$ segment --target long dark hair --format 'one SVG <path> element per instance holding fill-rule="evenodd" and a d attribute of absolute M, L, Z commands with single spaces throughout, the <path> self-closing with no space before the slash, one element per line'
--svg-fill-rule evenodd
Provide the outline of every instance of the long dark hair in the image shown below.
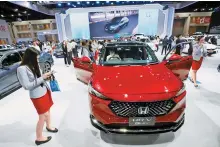
<path fill-rule="evenodd" d="M 37 56 L 40 55 L 40 52 L 36 49 L 32 47 L 31 47 L 27 49 L 26 50 L 23 57 L 22 61 L 20 65 L 21 66 L 25 65 L 31 70 L 35 77 L 39 78 L 40 76 L 41 78 L 41 74 L 37 59 Z"/>

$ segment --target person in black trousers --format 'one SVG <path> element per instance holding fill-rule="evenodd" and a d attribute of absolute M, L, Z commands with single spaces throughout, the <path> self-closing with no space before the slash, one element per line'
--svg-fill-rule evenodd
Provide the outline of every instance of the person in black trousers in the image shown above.
<path fill-rule="evenodd" d="M 64 62 L 66 66 L 67 64 L 67 42 L 65 41 L 63 41 L 62 46 L 63 53 L 64 57 Z"/>
<path fill-rule="evenodd" d="M 163 47 L 162 50 L 161 55 L 163 55 L 164 50 L 165 52 L 165 56 L 166 54 L 168 43 L 168 37 L 166 35 L 162 42 Z"/>
<path fill-rule="evenodd" d="M 182 46 L 181 45 L 177 45 L 178 44 L 184 42 L 184 40 L 182 40 L 182 35 L 178 35 L 177 37 L 179 38 L 176 40 L 176 45 L 178 46 L 176 46 L 176 50 L 175 54 L 176 54 L 180 55 L 181 53 Z"/>
<path fill-rule="evenodd" d="M 171 50 L 172 46 L 173 39 L 171 35 L 168 40 L 168 48 L 167 49 L 168 51 Z"/>

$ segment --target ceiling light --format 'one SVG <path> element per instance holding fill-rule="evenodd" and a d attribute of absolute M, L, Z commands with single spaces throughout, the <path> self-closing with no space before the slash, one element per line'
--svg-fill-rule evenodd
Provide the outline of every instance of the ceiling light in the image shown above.
<path fill-rule="evenodd" d="M 101 2 L 97 1 L 95 2 L 98 4 Z"/>
<path fill-rule="evenodd" d="M 13 13 L 11 16 L 14 17 Z"/>
<path fill-rule="evenodd" d="M 68 3 L 66 4 L 70 6 L 71 4 L 72 3 Z"/>
<path fill-rule="evenodd" d="M 19 9 L 14 9 L 15 12 L 19 11 L 17 10 Z"/>
<path fill-rule="evenodd" d="M 208 9 L 211 11 L 214 9 L 212 8 Z"/>
<path fill-rule="evenodd" d="M 109 3 L 109 1 L 106 1 L 106 3 Z"/>
<path fill-rule="evenodd" d="M 202 8 L 201 10 L 204 11 L 206 9 Z"/>
<path fill-rule="evenodd" d="M 115 4 L 113 3 L 112 1 L 111 5 Z"/>
<path fill-rule="evenodd" d="M 82 3 L 78 2 L 77 2 L 78 5 Z"/>
<path fill-rule="evenodd" d="M 1 17 L 4 17 L 4 15 L 1 15 Z"/>
<path fill-rule="evenodd" d="M 119 3 L 119 1 L 115 1 L 118 3 Z"/>
<path fill-rule="evenodd" d="M 58 6 L 61 6 L 61 3 L 58 3 Z"/>
<path fill-rule="evenodd" d="M 196 11 L 198 11 L 198 9 L 193 10 Z"/>
<path fill-rule="evenodd" d="M 19 12 L 18 15 L 18 16 L 22 16 Z"/>
<path fill-rule="evenodd" d="M 22 12 L 25 14 L 28 12 L 26 11 Z"/>
<path fill-rule="evenodd" d="M 87 4 L 90 4 L 89 0 L 88 2 L 87 0 Z"/>

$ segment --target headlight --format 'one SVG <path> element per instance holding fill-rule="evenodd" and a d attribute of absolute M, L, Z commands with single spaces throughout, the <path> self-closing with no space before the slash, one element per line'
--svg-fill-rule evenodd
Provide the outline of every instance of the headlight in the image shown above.
<path fill-rule="evenodd" d="M 185 93 L 185 84 L 183 82 L 183 85 L 181 89 L 180 89 L 176 95 L 177 96 L 181 95 L 184 91 Z"/>
<path fill-rule="evenodd" d="M 111 100 L 96 90 L 92 87 L 92 83 L 90 82 L 89 81 L 88 89 L 89 93 L 99 98 L 106 100 Z"/>

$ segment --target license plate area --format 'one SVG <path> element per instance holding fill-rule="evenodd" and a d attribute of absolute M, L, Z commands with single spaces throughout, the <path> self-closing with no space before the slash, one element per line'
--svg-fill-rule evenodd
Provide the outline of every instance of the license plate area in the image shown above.
<path fill-rule="evenodd" d="M 155 125 L 156 119 L 155 117 L 132 117 L 130 118 L 129 119 L 129 126 L 151 126 Z"/>

